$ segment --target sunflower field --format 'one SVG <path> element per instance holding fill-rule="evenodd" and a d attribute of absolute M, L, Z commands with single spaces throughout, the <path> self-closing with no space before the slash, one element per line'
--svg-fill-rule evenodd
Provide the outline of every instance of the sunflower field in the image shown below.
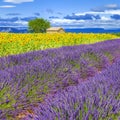
<path fill-rule="evenodd" d="M 81 33 L 77 34 L 73 33 L 53 34 L 22 34 L 4 33 L 0 33 L 0 56 L 5 56 L 9 55 L 18 54 L 30 51 L 41 50 L 43 50 L 49 48 L 57 48 L 63 46 L 71 46 L 83 44 L 89 44 L 106 40 L 118 38 L 118 36 L 110 34 L 92 34 L 94 33 L 88 34 L 83 34 Z"/>

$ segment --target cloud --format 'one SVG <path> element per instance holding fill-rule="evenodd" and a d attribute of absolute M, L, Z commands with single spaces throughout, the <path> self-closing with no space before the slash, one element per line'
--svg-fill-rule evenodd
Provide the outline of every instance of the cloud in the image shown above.
<path fill-rule="evenodd" d="M 13 23 L 16 24 L 17 24 L 21 26 L 27 26 L 29 24 L 27 23 L 29 22 L 20 20 Z"/>
<path fill-rule="evenodd" d="M 119 28 L 120 24 L 120 19 L 116 20 L 116 19 L 109 18 L 108 20 L 108 17 L 102 16 L 101 19 L 89 20 L 77 20 L 75 19 L 55 18 L 52 19 L 51 17 L 50 21 L 52 26 L 60 26 L 66 28 L 103 28 L 108 29 L 115 28 Z M 0 24 L 1 26 L 5 26 L 8 27 L 6 26 L 22 27 L 27 27 L 28 25 L 28 21 L 37 18 L 33 16 L 29 17 L 29 16 L 27 17 L 22 17 L 24 18 L 19 17 L 5 18 L 0 18 Z"/>
<path fill-rule="evenodd" d="M 103 12 L 107 10 L 116 10 L 120 9 L 120 6 L 116 4 L 110 4 L 100 7 L 98 7 L 91 9 L 91 11 L 96 12 Z"/>
<path fill-rule="evenodd" d="M 33 17 L 35 16 L 31 17 L 24 17 L 20 18 L 22 17 L 18 17 L 4 18 L 0 18 L 0 24 L 3 24 L 1 25 L 6 24 L 11 24 L 9 23 L 13 24 L 12 23 L 16 24 L 20 23 L 18 24 L 24 23 L 21 25 L 28 23 L 29 20 L 32 20 L 38 17 Z"/>
<path fill-rule="evenodd" d="M 35 16 L 31 17 L 17 17 L 5 18 L 0 18 L 0 21 L 3 22 L 11 22 L 22 21 L 29 22 L 27 21 L 32 20 L 38 17 L 33 17 Z"/>
<path fill-rule="evenodd" d="M 90 11 L 79 13 L 73 13 L 77 16 L 89 14 L 103 16 L 108 16 L 116 14 L 120 15 L 120 9 L 116 9 L 118 10 L 106 10 L 103 12 L 98 12 Z"/>
<path fill-rule="evenodd" d="M 31 20 L 38 18 L 36 17 L 32 16 L 34 17 L 25 17 L 20 19 L 23 21 L 27 21 L 27 22 Z"/>
<path fill-rule="evenodd" d="M 12 17 L 12 18 L 0 18 L 0 25 L 1 27 L 10 27 L 11 26 L 11 27 L 27 27 L 28 26 L 28 21 L 26 20 L 26 18 L 20 18 L 20 17 Z M 27 18 L 31 18 L 31 17 L 27 17 Z M 24 20 L 25 19 L 25 20 Z"/>
<path fill-rule="evenodd" d="M 101 21 L 106 21 L 111 20 L 111 17 L 105 16 L 101 16 Z"/>
<path fill-rule="evenodd" d="M 7 2 L 17 4 L 25 2 L 33 2 L 35 0 L 4 0 L 4 2 Z"/>
<path fill-rule="evenodd" d="M 120 15 L 120 9 L 116 10 L 107 10 L 103 13 L 106 14 L 112 14 L 112 15 L 116 14 Z"/>
<path fill-rule="evenodd" d="M 106 10 L 102 12 L 86 11 L 88 12 L 72 13 L 74 14 L 64 16 L 63 19 L 58 18 L 54 19 L 56 18 L 50 20 L 52 25 L 55 26 L 61 26 L 65 28 L 97 28 L 112 29 L 119 28 L 120 24 L 120 9 L 110 9 Z M 110 5 L 106 7 L 111 7 L 111 8 L 115 7 L 115 5 L 111 6 Z"/>
<path fill-rule="evenodd" d="M 118 5 L 116 4 L 108 4 L 110 5 L 106 5 L 100 8 L 96 8 L 96 10 L 92 10 L 84 12 L 74 13 L 73 14 L 64 16 L 63 19 L 57 18 L 50 19 L 52 25 L 55 26 L 62 26 L 66 28 L 97 28 L 112 29 L 119 28 L 120 24 L 120 9 Z"/>
<path fill-rule="evenodd" d="M 116 20 L 120 20 L 120 15 L 116 14 L 114 15 L 112 15 L 111 18 Z"/>
<path fill-rule="evenodd" d="M 3 22 L 14 22 L 19 20 L 19 18 L 17 17 L 14 17 L 10 18 L 0 18 L 0 21 Z"/>
<path fill-rule="evenodd" d="M 106 7 L 104 8 L 109 9 L 120 9 L 120 7 L 116 4 L 109 4 L 104 6 Z"/>
<path fill-rule="evenodd" d="M 18 13 L 8 13 L 5 15 L 10 16 L 18 16 L 22 14 Z"/>
<path fill-rule="evenodd" d="M 48 18 L 53 19 L 60 18 L 56 16 L 55 16 L 51 16 Z"/>
<path fill-rule="evenodd" d="M 46 12 L 50 14 L 53 14 L 55 12 L 51 9 L 46 9 Z"/>
<path fill-rule="evenodd" d="M 64 28 L 97 28 L 112 29 L 119 28 L 120 24 L 120 20 L 117 21 L 115 20 L 110 19 L 112 20 L 107 20 L 101 19 L 103 20 L 100 19 L 92 21 L 94 20 L 77 20 L 63 19 L 53 19 L 50 21 L 52 26 L 62 26 Z"/>
<path fill-rule="evenodd" d="M 13 8 L 17 6 L 12 5 L 2 5 L 4 6 L 0 6 L 0 8 Z"/>
<path fill-rule="evenodd" d="M 96 12 L 104 12 L 106 10 L 103 8 L 92 8 L 91 11 Z"/>
<path fill-rule="evenodd" d="M 74 12 L 72 15 L 68 15 L 63 18 L 68 19 L 82 20 L 89 20 L 100 19 L 100 16 L 98 15 L 89 14 L 81 15 L 76 15 Z"/>
<path fill-rule="evenodd" d="M 40 16 L 40 13 L 36 12 L 38 13 L 34 13 L 35 16 Z"/>
<path fill-rule="evenodd" d="M 85 21 L 83 20 L 75 20 L 65 19 L 61 19 L 58 18 L 50 20 L 51 23 L 57 25 L 65 25 L 63 24 L 68 25 L 77 24 L 77 25 L 81 23 L 83 24 Z"/>
<path fill-rule="evenodd" d="M 61 12 L 57 12 L 58 15 L 62 15 L 62 13 Z"/>

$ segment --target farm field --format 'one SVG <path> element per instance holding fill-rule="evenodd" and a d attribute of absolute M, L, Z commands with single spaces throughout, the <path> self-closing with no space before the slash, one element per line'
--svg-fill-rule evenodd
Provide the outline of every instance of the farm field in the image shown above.
<path fill-rule="evenodd" d="M 119 38 L 116 34 L 95 34 L 91 33 L 87 34 L 78 33 L 80 34 L 71 33 L 67 33 L 59 34 L 59 33 L 54 35 L 52 34 L 23 34 L 5 33 L 0 33 L 0 57 L 5 56 L 16 54 L 24 53 L 27 52 L 31 51 L 42 50 L 50 48 L 57 48 L 63 46 L 71 46 L 83 44 L 89 44 L 106 40 L 114 39 Z"/>
<path fill-rule="evenodd" d="M 116 120 L 120 118 L 120 76 L 120 40 L 117 35 L 109 34 L 74 34 L 70 33 L 66 34 L 20 34 L 0 33 L 0 99 L 0 120 L 95 120 Z"/>

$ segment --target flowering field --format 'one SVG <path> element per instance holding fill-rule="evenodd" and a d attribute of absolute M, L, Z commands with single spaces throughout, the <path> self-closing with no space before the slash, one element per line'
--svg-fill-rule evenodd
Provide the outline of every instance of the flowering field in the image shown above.
<path fill-rule="evenodd" d="M 4 56 L 12 54 L 17 54 L 26 52 L 31 51 L 37 50 L 41 50 L 49 48 L 57 48 L 63 46 L 67 46 L 83 44 L 89 44 L 106 40 L 118 38 L 118 36 L 117 35 L 107 34 L 92 34 L 94 33 L 88 34 L 81 34 L 83 33 L 76 34 L 70 33 L 56 34 L 52 35 L 54 34 L 18 34 L 4 33 L 0 33 L 0 56 Z"/>
<path fill-rule="evenodd" d="M 0 120 L 66 120 L 115 120 L 119 119 L 120 113 L 120 73 L 120 39 L 108 40 L 101 42 L 100 41 L 111 38 L 118 38 L 114 35 L 106 34 L 96 34 L 98 35 L 90 34 L 78 34 L 78 36 L 75 34 L 56 34 L 54 37 L 53 34 L 5 34 L 1 33 L 1 38 L 4 37 L 7 39 L 1 40 L 1 56 L 12 54 L 17 54 L 4 57 L 0 57 Z M 38 45 L 43 45 L 45 50 L 37 50 L 42 48 Z M 80 44 L 84 44 L 93 43 L 98 42 L 98 43 L 87 45 L 77 45 Z M 45 49 L 51 47 L 59 47 L 61 48 Z M 35 49 L 34 44 L 37 41 L 37 46 Z M 25 54 L 18 54 L 22 52 Z M 25 45 L 24 47 L 23 42 Z M 25 52 L 30 51 L 32 52 Z"/>

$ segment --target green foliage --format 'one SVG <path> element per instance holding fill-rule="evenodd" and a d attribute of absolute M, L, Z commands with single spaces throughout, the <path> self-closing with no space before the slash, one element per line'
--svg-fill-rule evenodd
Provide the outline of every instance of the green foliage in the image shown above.
<path fill-rule="evenodd" d="M 42 33 L 46 32 L 46 29 L 50 27 L 50 22 L 42 18 L 37 18 L 33 20 L 30 20 L 28 24 L 29 30 L 31 32 L 38 33 Z"/>
<path fill-rule="evenodd" d="M 120 36 L 120 32 L 116 33 L 113 33 L 113 35 L 115 35 L 119 37 Z"/>
<path fill-rule="evenodd" d="M 109 58 L 110 62 L 114 61 L 113 60 L 113 55 L 109 52 L 108 51 L 104 51 L 104 55 Z"/>

